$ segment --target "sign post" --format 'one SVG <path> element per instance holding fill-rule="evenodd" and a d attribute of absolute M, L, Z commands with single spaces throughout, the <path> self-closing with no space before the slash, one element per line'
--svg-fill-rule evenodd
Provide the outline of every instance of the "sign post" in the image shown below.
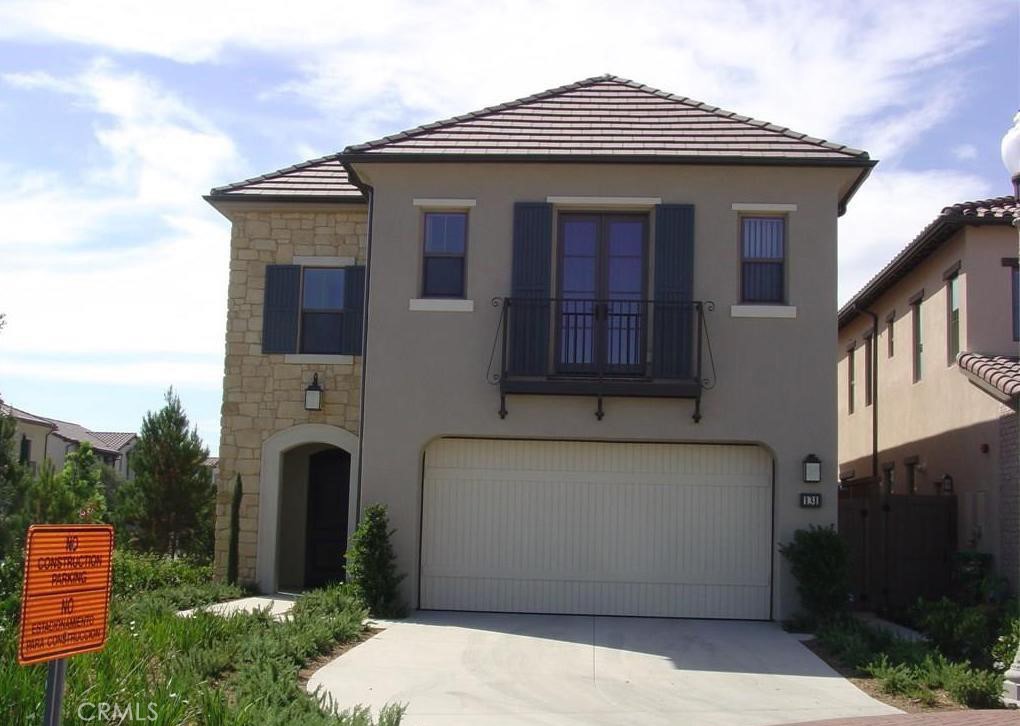
<path fill-rule="evenodd" d="M 61 721 L 61 711 L 68 656 L 101 650 L 107 638 L 109 601 L 112 579 L 113 527 L 109 525 L 31 525 L 27 534 L 23 589 L 22 593 L 18 661 L 21 665 L 49 662 L 46 690 L 44 723 L 48 726 L 58 726 Z"/>

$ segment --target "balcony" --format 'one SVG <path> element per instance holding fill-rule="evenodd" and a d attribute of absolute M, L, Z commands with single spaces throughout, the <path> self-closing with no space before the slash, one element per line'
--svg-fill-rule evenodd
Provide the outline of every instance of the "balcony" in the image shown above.
<path fill-rule="evenodd" d="M 500 386 L 500 417 L 506 417 L 508 394 L 592 396 L 598 400 L 595 415 L 600 421 L 604 417 L 603 401 L 604 397 L 646 397 L 694 399 L 694 422 L 700 421 L 702 392 L 713 385 L 703 377 L 703 353 L 712 361 L 704 313 L 714 309 L 714 303 L 706 301 L 672 301 L 625 298 L 599 299 L 572 297 L 552 298 L 504 297 L 493 299 L 492 304 L 502 309 L 497 336 L 498 368 L 489 378 Z"/>

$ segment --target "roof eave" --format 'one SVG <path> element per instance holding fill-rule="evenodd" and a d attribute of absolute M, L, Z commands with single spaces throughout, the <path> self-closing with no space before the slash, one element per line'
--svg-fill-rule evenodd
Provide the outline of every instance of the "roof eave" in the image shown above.
<path fill-rule="evenodd" d="M 854 295 L 838 312 L 838 327 L 842 328 L 855 319 L 860 310 L 872 304 L 883 294 L 907 274 L 934 249 L 949 239 L 954 233 L 967 226 L 991 226 L 1012 224 L 1012 220 L 1002 217 L 974 217 L 967 215 L 943 215 L 930 224 L 921 238 L 900 254 L 905 255 L 899 261 L 893 260 L 889 267 Z"/>
<path fill-rule="evenodd" d="M 435 163 L 527 163 L 544 164 L 548 163 L 657 164 L 769 166 L 852 167 L 863 167 L 869 170 L 878 162 L 865 156 L 820 158 L 725 156 L 622 154 L 605 155 L 589 154 L 512 154 L 432 153 L 368 152 L 345 151 L 340 158 L 345 163 L 412 163 L 416 162 Z M 860 185 L 856 182 L 853 191 Z"/>

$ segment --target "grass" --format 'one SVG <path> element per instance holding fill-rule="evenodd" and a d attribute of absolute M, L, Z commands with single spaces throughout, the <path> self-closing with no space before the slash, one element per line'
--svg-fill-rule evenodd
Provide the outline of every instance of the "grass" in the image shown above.
<path fill-rule="evenodd" d="M 343 711 L 322 694 L 309 695 L 299 683 L 298 674 L 304 664 L 361 634 L 365 610 L 347 589 L 340 585 L 300 596 L 288 620 L 275 622 L 265 612 L 241 613 L 226 618 L 202 612 L 187 618 L 176 616 L 177 610 L 244 595 L 238 588 L 212 582 L 208 566 L 119 552 L 115 561 L 110 636 L 104 651 L 73 657 L 69 662 L 64 704 L 65 722 L 76 723 L 79 706 L 104 702 L 138 710 L 144 716 L 154 709 L 159 726 L 234 726 L 286 724 L 290 726 L 397 726 L 404 710 L 398 706 L 385 708 L 374 720 L 367 710 L 356 706 Z M 16 665 L 16 623 L 8 613 L 0 616 L 0 723 L 18 726 L 41 722 L 46 665 L 23 667 Z"/>
<path fill-rule="evenodd" d="M 949 659 L 930 643 L 901 640 L 885 631 L 879 631 L 849 617 L 829 623 L 818 630 L 817 638 L 823 648 L 845 666 L 874 678 L 884 693 L 907 698 L 928 706 L 935 705 L 943 694 L 957 704 L 972 708 L 995 708 L 1001 705 L 1001 675 L 995 671 L 972 666 L 968 661 Z"/>

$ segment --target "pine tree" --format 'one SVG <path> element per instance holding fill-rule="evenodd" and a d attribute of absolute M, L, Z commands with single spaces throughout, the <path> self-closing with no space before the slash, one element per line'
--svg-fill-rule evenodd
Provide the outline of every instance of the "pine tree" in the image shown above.
<path fill-rule="evenodd" d="M 181 551 L 206 555 L 207 532 L 211 531 L 215 492 L 209 468 L 205 464 L 209 452 L 200 439 L 196 428 L 191 428 L 178 396 L 170 387 L 165 396 L 165 404 L 160 411 L 147 413 L 143 420 L 138 442 L 132 452 L 132 463 L 136 476 L 124 484 L 118 496 L 117 515 L 118 526 L 127 532 L 129 541 L 143 549 L 175 555 Z"/>
<path fill-rule="evenodd" d="M 0 409 L 0 559 L 19 548 L 25 536 L 23 510 L 26 491 L 30 481 L 26 467 L 20 464 L 15 444 L 16 421 Z"/>

